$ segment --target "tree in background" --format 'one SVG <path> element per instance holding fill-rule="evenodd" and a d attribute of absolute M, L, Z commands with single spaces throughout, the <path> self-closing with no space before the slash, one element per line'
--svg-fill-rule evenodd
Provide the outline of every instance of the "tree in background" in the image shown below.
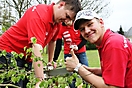
<path fill-rule="evenodd" d="M 6 0 L 6 4 L 10 7 L 15 10 L 14 14 L 15 13 L 19 14 L 15 16 L 17 17 L 18 15 L 18 19 L 21 18 L 21 17 L 26 9 L 30 7 L 28 6 L 31 6 L 31 2 L 34 0 Z M 13 12 L 13 11 L 12 10 L 12 12 Z"/>
<path fill-rule="evenodd" d="M 43 3 L 47 4 L 51 3 L 51 0 L 1 0 L 0 3 L 1 3 L 0 6 L 0 22 L 1 30 L 0 28 L 1 34 L 4 32 L 12 25 L 19 19 L 20 19 L 23 14 L 24 14 L 25 10 L 29 8 L 30 6 L 34 4 Z"/>
<path fill-rule="evenodd" d="M 53 0 L 36 0 L 39 4 L 43 4 L 41 3 L 47 4 L 51 4 L 51 1 Z"/>
<path fill-rule="evenodd" d="M 90 43 L 91 42 L 87 42 L 86 45 L 86 50 L 96 50 L 97 49 L 95 45 Z"/>
<path fill-rule="evenodd" d="M 10 27 L 11 25 L 12 19 L 13 19 L 11 15 L 11 8 L 7 6 L 6 2 L 4 1 L 6 0 L 1 0 L 0 9 L 0 30 L 1 28 L 0 32 L 1 30 L 0 34 L 1 34 L 6 31 L 6 29 Z"/>
<path fill-rule="evenodd" d="M 109 17 L 112 12 L 112 8 L 110 2 L 110 0 L 81 0 L 82 8 L 85 9 L 89 9 L 94 11 L 100 15 L 98 16 L 100 16 L 105 19 L 105 18 Z"/>
<path fill-rule="evenodd" d="M 119 31 L 117 31 L 119 34 L 124 35 L 124 32 L 121 25 L 120 26 Z"/>
<path fill-rule="evenodd" d="M 47 4 L 51 3 L 51 0 L 6 0 L 6 2 L 8 5 L 10 7 L 14 9 L 15 9 L 15 11 L 18 15 L 18 19 L 21 18 L 21 17 L 24 13 L 26 9 L 27 9 L 34 4 L 41 4 L 42 3 Z M 17 16 L 16 15 L 16 17 L 17 17 Z"/>

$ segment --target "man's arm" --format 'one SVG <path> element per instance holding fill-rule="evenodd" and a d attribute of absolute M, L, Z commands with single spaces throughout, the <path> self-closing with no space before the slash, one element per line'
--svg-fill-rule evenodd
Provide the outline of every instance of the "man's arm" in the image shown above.
<path fill-rule="evenodd" d="M 48 45 L 48 62 L 51 63 L 52 63 L 54 55 L 55 48 L 56 42 L 57 41 L 50 41 Z"/>
<path fill-rule="evenodd" d="M 34 59 L 33 61 L 33 65 L 35 73 L 35 76 L 41 80 L 45 79 L 44 78 L 44 76 L 43 73 L 44 75 L 43 70 L 43 62 L 41 61 L 34 62 Z M 38 57 L 42 58 L 41 52 L 39 51 L 43 50 L 42 46 L 39 44 L 33 44 L 32 49 L 33 47 L 33 52 L 36 57 Z M 39 65 L 40 65 L 40 66 L 39 67 Z"/>
<path fill-rule="evenodd" d="M 72 48 L 71 51 L 72 52 L 70 52 L 72 56 L 73 57 L 67 57 L 66 59 L 65 66 L 66 64 L 66 69 L 69 71 L 77 71 L 82 78 L 87 82 L 90 83 L 97 88 L 119 88 L 119 87 L 111 85 L 109 85 L 105 84 L 104 79 L 100 76 L 98 76 L 91 72 L 83 66 L 80 64 L 79 65 L 79 61 Z"/>
<path fill-rule="evenodd" d="M 78 71 L 81 77 L 86 81 L 90 83 L 97 88 L 120 88 L 115 86 L 105 84 L 105 83 L 103 78 L 94 74 L 93 74 L 82 66 L 78 69 L 80 70 Z"/>
<path fill-rule="evenodd" d="M 101 67 L 90 67 L 83 65 L 84 68 L 93 73 L 99 76 L 103 76 L 102 75 Z"/>

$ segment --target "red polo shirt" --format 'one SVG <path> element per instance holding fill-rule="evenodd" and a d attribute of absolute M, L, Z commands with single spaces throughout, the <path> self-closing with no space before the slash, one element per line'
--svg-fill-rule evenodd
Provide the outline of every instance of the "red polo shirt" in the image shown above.
<path fill-rule="evenodd" d="M 53 22 L 53 5 L 55 4 L 50 5 L 41 4 L 34 6 L 33 6 L 27 10 L 21 19 L 15 24 L 8 29 L 0 38 L 0 49 L 5 50 L 8 52 L 14 51 L 18 53 L 24 53 L 24 46 L 31 47 L 31 37 L 36 37 L 37 41 L 37 44 L 43 45 L 41 46 L 44 47 L 52 40 L 55 41 L 57 37 L 58 32 L 57 25 L 54 25 Z"/>
<path fill-rule="evenodd" d="M 80 37 L 80 31 L 76 30 L 74 30 L 73 26 L 62 26 L 61 24 L 60 29 L 60 31 L 58 37 L 59 38 L 63 38 L 64 40 L 64 54 L 69 54 L 71 49 L 70 50 L 70 45 L 73 44 L 74 44 L 78 45 L 82 40 Z M 85 44 L 82 48 L 74 52 L 77 54 L 77 53 L 81 53 L 86 51 L 86 47 Z"/>
<path fill-rule="evenodd" d="M 109 30 L 107 30 L 106 33 L 105 33 L 101 44 L 98 48 L 100 56 L 101 65 L 102 71 L 102 76 L 106 84 L 117 86 L 119 86 L 119 88 L 132 88 L 132 44 L 124 37 L 123 36 L 116 33 L 114 33 Z"/>

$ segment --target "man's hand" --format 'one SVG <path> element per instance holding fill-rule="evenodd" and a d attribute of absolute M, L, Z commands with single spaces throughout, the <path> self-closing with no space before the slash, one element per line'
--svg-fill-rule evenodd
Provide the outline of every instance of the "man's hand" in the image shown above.
<path fill-rule="evenodd" d="M 35 88 L 41 88 L 39 86 L 41 82 L 40 80 L 37 84 L 36 82 Z"/>
<path fill-rule="evenodd" d="M 50 67 L 52 67 L 52 69 L 50 69 L 51 71 L 54 67 L 55 70 L 57 67 L 57 63 L 56 62 L 50 63 L 52 62 L 48 62 L 47 66 Z"/>
<path fill-rule="evenodd" d="M 57 63 L 55 62 L 53 62 L 53 66 L 56 70 L 57 67 Z"/>
<path fill-rule="evenodd" d="M 74 53 L 73 49 L 72 48 L 70 52 L 72 56 L 73 57 L 67 57 L 66 59 L 65 66 L 66 64 L 66 69 L 69 71 L 73 71 L 76 66 L 78 65 L 79 61 L 75 54 Z"/>
<path fill-rule="evenodd" d="M 76 45 L 70 45 L 70 48 L 77 51 L 78 50 L 78 46 Z"/>

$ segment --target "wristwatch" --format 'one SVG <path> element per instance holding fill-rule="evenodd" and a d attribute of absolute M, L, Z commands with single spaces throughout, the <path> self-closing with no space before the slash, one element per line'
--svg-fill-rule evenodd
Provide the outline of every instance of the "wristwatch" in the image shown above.
<path fill-rule="evenodd" d="M 83 65 L 80 63 L 78 63 L 78 64 L 74 69 L 75 72 L 78 72 L 79 68 Z"/>

